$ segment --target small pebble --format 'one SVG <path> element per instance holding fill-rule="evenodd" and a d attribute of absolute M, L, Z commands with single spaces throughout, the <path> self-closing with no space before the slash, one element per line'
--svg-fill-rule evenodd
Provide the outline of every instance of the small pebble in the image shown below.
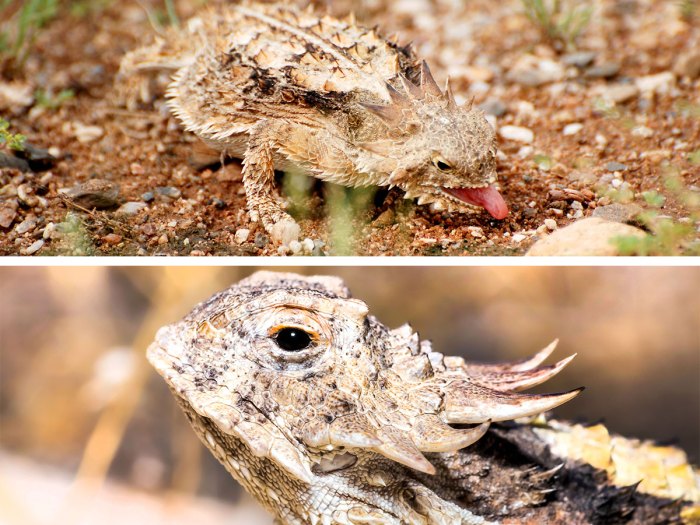
<path fill-rule="evenodd" d="M 313 240 L 307 237 L 302 241 L 302 245 L 305 253 L 312 253 L 314 249 L 315 245 Z"/>
<path fill-rule="evenodd" d="M 669 71 L 661 73 L 639 77 L 634 80 L 637 87 L 642 93 L 649 94 L 653 93 L 660 94 L 668 93 L 675 84 L 675 77 L 673 73 Z"/>
<path fill-rule="evenodd" d="M 630 204 L 614 203 L 609 205 L 599 206 L 593 212 L 591 216 L 613 222 L 627 223 L 634 222 L 637 216 L 642 212 L 642 208 L 635 204 Z"/>
<path fill-rule="evenodd" d="M 250 233 L 249 229 L 242 228 L 235 231 L 234 238 L 238 244 L 242 244 L 247 241 Z"/>
<path fill-rule="evenodd" d="M 45 239 L 39 239 L 32 244 L 24 250 L 22 251 L 27 255 L 31 255 L 37 252 L 42 248 L 45 243 Z"/>
<path fill-rule="evenodd" d="M 53 222 L 49 222 L 45 227 L 42 234 L 43 239 L 47 240 L 51 238 L 53 234 L 56 230 L 56 226 Z"/>
<path fill-rule="evenodd" d="M 638 96 L 639 90 L 634 84 L 618 84 L 616 85 L 606 86 L 601 92 L 600 94 L 603 99 L 614 104 L 621 104 Z"/>
<path fill-rule="evenodd" d="M 301 253 L 302 249 L 302 244 L 297 240 L 292 240 L 289 244 L 289 248 L 294 255 L 297 255 Z"/>
<path fill-rule="evenodd" d="M 526 239 L 527 237 L 526 235 L 519 233 L 515 233 L 517 234 L 513 234 L 512 237 L 513 242 L 519 243 L 520 242 Z"/>
<path fill-rule="evenodd" d="M 673 69 L 676 74 L 681 77 L 686 77 L 693 79 L 700 77 L 700 51 L 692 51 L 678 57 Z"/>
<path fill-rule="evenodd" d="M 102 237 L 102 241 L 106 244 L 114 245 L 118 244 L 122 241 L 123 237 L 120 235 L 114 233 L 110 233 Z"/>
<path fill-rule="evenodd" d="M 582 52 L 577 52 L 565 54 L 562 58 L 562 62 L 566 65 L 570 66 L 574 66 L 580 68 L 584 68 L 592 63 L 596 56 L 596 52 L 590 51 L 580 51 Z"/>
<path fill-rule="evenodd" d="M 591 67 L 584 72 L 584 77 L 589 78 L 609 78 L 617 75 L 620 69 L 620 63 L 607 63 Z"/>
<path fill-rule="evenodd" d="M 544 220 L 544 225 L 547 229 L 551 231 L 555 231 L 557 228 L 557 223 L 554 219 L 548 218 Z"/>
<path fill-rule="evenodd" d="M 116 212 L 117 214 L 132 215 L 136 214 L 140 211 L 149 207 L 145 203 L 141 202 L 134 201 L 130 201 L 123 204 Z"/>
<path fill-rule="evenodd" d="M 130 171 L 132 175 L 143 175 L 145 172 L 145 170 L 142 165 L 141 165 L 137 163 L 132 163 L 130 166 Z"/>
<path fill-rule="evenodd" d="M 89 210 L 96 209 L 107 209 L 115 207 L 118 203 L 120 188 L 118 184 L 105 180 L 96 178 L 77 185 L 69 189 L 65 194 L 75 203 L 80 206 Z"/>
<path fill-rule="evenodd" d="M 577 134 L 584 127 L 583 124 L 579 123 L 572 123 L 567 125 L 566 125 L 563 130 L 563 135 L 566 136 Z"/>
<path fill-rule="evenodd" d="M 519 126 L 507 125 L 499 128 L 499 133 L 502 137 L 506 139 L 524 143 L 532 143 L 534 139 L 534 135 L 533 131 L 528 128 Z"/>
<path fill-rule="evenodd" d="M 637 126 L 632 129 L 632 135 L 644 138 L 648 138 L 653 136 L 654 135 L 654 131 L 650 128 L 646 126 Z"/>
<path fill-rule="evenodd" d="M 79 142 L 84 143 L 89 143 L 94 141 L 100 138 L 104 133 L 103 128 L 98 126 L 83 125 L 82 123 L 78 122 L 73 122 L 72 126 L 73 128 L 73 133 Z"/>
<path fill-rule="evenodd" d="M 145 202 L 149 203 L 153 201 L 155 197 L 154 193 L 151 191 L 147 191 L 149 192 L 145 192 L 141 195 L 141 199 Z"/>
<path fill-rule="evenodd" d="M 624 171 L 628 169 L 627 165 L 624 164 L 616 161 L 611 161 L 606 164 L 605 169 L 610 172 L 620 171 Z"/>
<path fill-rule="evenodd" d="M 174 200 L 181 197 L 181 191 L 177 188 L 169 186 L 164 187 L 157 187 L 155 192 L 160 195 Z"/>
<path fill-rule="evenodd" d="M 16 226 L 15 231 L 17 234 L 22 235 L 35 229 L 37 224 L 37 219 L 34 215 L 30 215 L 20 223 Z"/>
<path fill-rule="evenodd" d="M 254 240 L 254 244 L 257 248 L 262 249 L 269 243 L 269 239 L 265 234 L 258 232 L 255 236 Z"/>
<path fill-rule="evenodd" d="M 500 100 L 491 98 L 487 100 L 483 103 L 479 105 L 479 108 L 483 110 L 487 115 L 491 115 L 497 117 L 501 117 L 506 113 L 507 109 L 506 105 Z"/>
<path fill-rule="evenodd" d="M 169 240 L 167 234 L 163 233 L 158 239 L 158 241 L 157 241 L 159 245 L 163 245 L 167 244 Z"/>
<path fill-rule="evenodd" d="M 17 215 L 17 209 L 18 205 L 16 200 L 13 200 L 0 204 L 0 227 L 5 228 L 9 228 L 14 221 Z"/>

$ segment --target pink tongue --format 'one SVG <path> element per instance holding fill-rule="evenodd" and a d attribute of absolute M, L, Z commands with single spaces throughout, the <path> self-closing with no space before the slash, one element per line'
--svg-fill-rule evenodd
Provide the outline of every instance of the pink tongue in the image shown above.
<path fill-rule="evenodd" d="M 442 188 L 447 192 L 459 199 L 467 203 L 483 207 L 496 219 L 504 219 L 509 213 L 506 203 L 500 194 L 493 186 L 489 186 L 484 188 Z"/>

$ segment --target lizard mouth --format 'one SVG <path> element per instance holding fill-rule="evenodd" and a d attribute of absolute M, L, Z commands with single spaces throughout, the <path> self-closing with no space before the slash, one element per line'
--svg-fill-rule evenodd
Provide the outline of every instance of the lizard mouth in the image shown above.
<path fill-rule="evenodd" d="M 508 208 L 501 194 L 491 185 L 483 187 L 475 188 L 452 188 L 442 187 L 441 191 L 462 202 L 470 205 L 484 208 L 493 217 L 500 220 L 505 218 L 509 212 Z"/>

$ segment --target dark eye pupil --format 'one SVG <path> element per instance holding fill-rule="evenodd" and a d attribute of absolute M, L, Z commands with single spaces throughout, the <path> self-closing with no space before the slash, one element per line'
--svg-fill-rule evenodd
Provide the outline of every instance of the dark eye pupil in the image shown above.
<path fill-rule="evenodd" d="M 281 349 L 288 351 L 298 351 L 307 348 L 311 343 L 311 337 L 305 331 L 295 328 L 285 328 L 280 330 L 275 337 L 277 344 Z"/>
<path fill-rule="evenodd" d="M 436 165 L 437 165 L 438 169 L 443 170 L 441 171 L 446 171 L 450 169 L 450 166 L 444 162 L 440 161 L 438 161 Z"/>

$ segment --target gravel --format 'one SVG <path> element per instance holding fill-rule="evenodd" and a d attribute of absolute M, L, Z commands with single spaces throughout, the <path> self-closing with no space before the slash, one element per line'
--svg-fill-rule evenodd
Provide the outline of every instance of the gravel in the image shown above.
<path fill-rule="evenodd" d="M 534 138 L 534 132 L 528 128 L 519 126 L 509 125 L 499 127 L 499 135 L 505 139 L 529 144 L 533 142 Z"/>

